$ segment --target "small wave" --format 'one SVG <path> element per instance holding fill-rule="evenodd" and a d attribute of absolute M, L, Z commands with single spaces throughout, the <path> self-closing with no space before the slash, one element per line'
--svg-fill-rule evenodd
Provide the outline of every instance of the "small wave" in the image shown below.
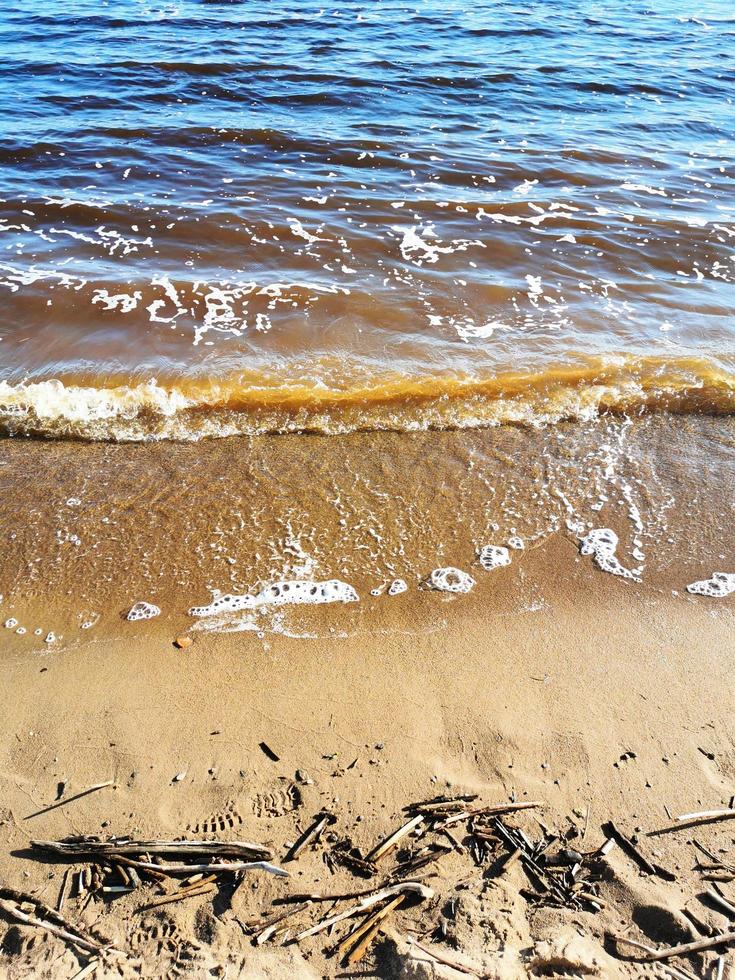
<path fill-rule="evenodd" d="M 224 379 L 186 379 L 107 385 L 70 378 L 12 384 L 0 381 L 0 433 L 11 435 L 115 441 L 191 440 L 240 434 L 313 433 L 326 434 L 375 429 L 408 431 L 515 424 L 539 426 L 608 413 L 635 415 L 653 411 L 689 413 L 731 414 L 735 409 L 735 375 L 701 358 L 666 359 L 621 356 L 588 358 L 572 366 L 556 367 L 537 373 L 510 372 L 489 377 L 388 375 L 372 379 L 356 378 L 337 386 L 318 379 L 301 383 L 255 372 Z"/>

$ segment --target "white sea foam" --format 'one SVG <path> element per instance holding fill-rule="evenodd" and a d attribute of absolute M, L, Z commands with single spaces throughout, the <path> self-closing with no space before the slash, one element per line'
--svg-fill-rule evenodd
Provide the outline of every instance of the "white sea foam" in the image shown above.
<path fill-rule="evenodd" d="M 440 591 L 452 593 L 469 593 L 475 585 L 475 581 L 470 575 L 463 571 L 453 567 L 449 566 L 435 569 L 429 575 L 427 581 L 428 585 L 433 589 Z"/>
<path fill-rule="evenodd" d="M 129 621 L 136 621 L 152 619 L 160 615 L 161 609 L 153 604 L 141 600 L 136 602 L 131 608 L 127 614 L 126 619 Z"/>
<path fill-rule="evenodd" d="M 687 592 L 717 598 L 722 598 L 735 592 L 735 573 L 714 572 L 710 579 L 702 580 L 687 585 Z"/>
<path fill-rule="evenodd" d="M 625 568 L 620 562 L 615 554 L 618 543 L 618 536 L 611 528 L 597 528 L 589 531 L 585 537 L 580 540 L 580 554 L 585 555 L 592 555 L 597 566 L 605 572 L 637 582 L 641 581 L 639 574 L 635 571 Z"/>
<path fill-rule="evenodd" d="M 208 606 L 196 606 L 189 609 L 189 615 L 199 618 L 267 606 L 275 606 L 293 604 L 317 604 L 358 601 L 359 597 L 353 586 L 339 580 L 334 579 L 322 582 L 307 580 L 287 580 L 273 583 L 255 594 L 232 595 L 227 594 L 214 599 Z"/>
<path fill-rule="evenodd" d="M 478 557 L 480 563 L 485 570 L 490 571 L 500 567 L 511 565 L 511 557 L 508 549 L 502 546 L 486 545 L 479 550 Z"/>
<path fill-rule="evenodd" d="M 387 595 L 392 597 L 407 591 L 408 586 L 404 579 L 394 579 L 391 583 L 387 591 Z"/>
<path fill-rule="evenodd" d="M 37 419 L 85 423 L 118 418 L 135 419 L 142 410 L 148 410 L 169 418 L 191 404 L 178 390 L 168 390 L 158 386 L 155 380 L 128 387 L 124 386 L 112 389 L 75 386 L 67 386 L 57 380 L 15 385 L 0 380 L 0 406 L 5 414 L 21 417 L 31 412 Z"/>

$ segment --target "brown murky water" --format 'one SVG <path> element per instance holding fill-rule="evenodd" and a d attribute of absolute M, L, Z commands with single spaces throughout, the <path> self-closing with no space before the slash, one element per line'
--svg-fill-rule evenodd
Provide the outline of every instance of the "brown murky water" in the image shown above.
<path fill-rule="evenodd" d="M 505 572 L 484 570 L 477 555 L 487 544 L 507 549 L 510 563 L 522 562 L 526 553 L 557 534 L 568 537 L 570 562 L 590 528 L 614 528 L 620 538 L 616 555 L 622 567 L 657 589 L 667 582 L 683 592 L 692 578 L 730 569 L 735 483 L 735 421 L 730 418 L 652 416 L 638 421 L 606 419 L 560 425 L 541 430 L 510 426 L 466 431 L 241 437 L 203 442 L 125 445 L 7 440 L 0 446 L 0 522 L 4 560 L 0 569 L 3 615 L 27 631 L 18 642 L 39 644 L 34 629 L 51 630 L 71 641 L 85 623 L 112 628 L 136 600 L 143 599 L 179 616 L 221 594 L 250 595 L 275 582 L 340 580 L 364 598 L 377 589 L 385 602 L 413 601 L 434 569 L 455 566 L 481 583 Z M 244 628 L 270 628 L 274 609 L 233 617 Z M 397 578 L 405 581 L 408 595 L 389 599 L 386 589 Z M 27 620 L 48 608 L 51 625 Z M 610 576 L 610 589 L 634 587 L 630 582 Z M 602 574 L 587 557 L 591 574 Z"/>

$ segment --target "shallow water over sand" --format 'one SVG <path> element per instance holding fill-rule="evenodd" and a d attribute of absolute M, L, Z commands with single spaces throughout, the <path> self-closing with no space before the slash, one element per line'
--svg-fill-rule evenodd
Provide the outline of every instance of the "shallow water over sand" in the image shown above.
<path fill-rule="evenodd" d="M 679 602 L 704 602 L 725 610 L 730 600 L 687 595 L 686 586 L 718 572 L 732 573 L 735 460 L 735 419 L 658 416 L 634 421 L 603 419 L 532 430 L 515 427 L 439 432 L 269 436 L 138 445 L 6 440 L 0 446 L 0 514 L 5 558 L 0 569 L 0 621 L 18 621 L 1 636 L 6 647 L 43 648 L 48 630 L 63 644 L 119 630 L 132 637 L 147 626 L 121 619 L 139 599 L 157 605 L 169 630 L 198 628 L 274 630 L 300 636 L 373 629 L 395 604 L 412 609 L 415 629 L 426 628 L 478 601 L 493 608 L 512 580 L 518 589 L 507 611 L 515 615 L 543 610 L 577 565 L 587 580 L 600 580 L 611 605 L 627 590 L 680 595 Z M 524 584 L 524 569 L 538 547 L 559 542 L 546 588 Z M 453 568 L 475 580 L 469 596 L 432 589 L 432 571 Z M 611 564 L 582 546 L 592 529 L 611 529 L 617 537 Z M 283 582 L 298 593 L 316 584 L 338 581 L 323 592 L 330 605 L 286 601 Z M 226 595 L 255 597 L 225 604 L 227 616 L 191 616 L 188 611 Z M 407 588 L 389 589 L 398 580 Z"/>
<path fill-rule="evenodd" d="M 588 417 L 601 410 L 732 411 L 734 385 L 733 276 L 733 21 L 721 3 L 664 3 L 649 11 L 627 1 L 611 7 L 586 0 L 564 5 L 462 4 L 449 1 L 344 3 L 331 10 L 314 3 L 153 3 L 134 0 L 68 5 L 17 0 L 0 14 L 2 145 L 0 181 L 0 424 L 6 431 L 102 438 L 186 438 L 238 432 L 419 428 Z"/>

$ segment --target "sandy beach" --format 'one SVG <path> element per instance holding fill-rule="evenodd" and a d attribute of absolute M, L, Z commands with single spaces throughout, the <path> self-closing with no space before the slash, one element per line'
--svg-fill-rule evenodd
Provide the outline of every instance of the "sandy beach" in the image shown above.
<path fill-rule="evenodd" d="M 243 840 L 266 846 L 288 878 L 257 871 L 216 881 L 216 891 L 145 910 L 172 882 L 146 881 L 132 892 L 69 891 L 62 914 L 115 946 L 125 955 L 100 957 L 99 976 L 331 976 L 431 977 L 478 976 L 663 976 L 661 967 L 638 962 L 639 950 L 614 944 L 613 935 L 656 947 L 697 940 L 730 927 L 726 908 L 703 895 L 716 886 L 727 901 L 731 884 L 707 881 L 699 865 L 716 866 L 726 880 L 733 825 L 726 820 L 648 837 L 688 812 L 729 809 L 733 790 L 732 697 L 733 606 L 730 599 L 687 594 L 685 584 L 710 574 L 704 547 L 731 548 L 721 515 L 686 556 L 680 548 L 702 521 L 693 509 L 690 524 L 664 530 L 670 553 L 652 547 L 642 584 L 598 569 L 568 531 L 553 533 L 488 574 L 466 558 L 478 585 L 466 596 L 415 588 L 393 598 L 361 592 L 361 602 L 289 609 L 295 618 L 229 632 L 195 630 L 179 603 L 153 595 L 167 611 L 152 621 L 102 623 L 49 646 L 22 635 L 2 655 L 7 708 L 2 719 L 2 880 L 22 893 L 55 907 L 67 868 L 73 883 L 83 866 L 30 849 L 30 842 L 96 834 L 99 838 Z M 503 870 L 510 851 L 492 832 L 483 852 L 469 816 L 454 822 L 448 838 L 427 819 L 370 870 L 334 857 L 345 852 L 362 859 L 410 818 L 404 808 L 427 800 L 467 796 L 466 808 L 534 801 L 539 806 L 502 817 L 534 841 L 549 834 L 548 859 L 566 849 L 582 856 L 589 901 L 560 902 L 518 860 Z M 295 895 L 356 894 L 415 879 L 400 864 L 428 852 L 434 859 L 416 874 L 432 896 L 392 910 L 361 962 L 348 968 L 336 949 L 356 920 L 294 942 L 299 932 L 350 904 L 297 903 L 274 936 L 255 942 L 283 900 Z M 65 941 L 7 924 L 1 968 L 8 977 L 72 977 L 91 957 Z M 598 852 L 610 835 L 609 822 L 638 843 L 640 853 L 665 875 L 647 873 L 619 844 L 603 856 Z M 704 976 L 716 960 L 716 950 L 674 960 L 685 976 Z M 288 862 L 289 848 L 323 811 L 331 816 L 320 835 Z M 662 418 L 671 457 L 692 439 L 692 429 Z M 732 477 L 712 467 L 711 488 Z M 113 784 L 74 800 L 75 794 L 110 780 Z M 194 639 L 184 650 L 173 643 L 180 634 Z M 709 860 L 693 844 L 694 838 L 717 858 Z M 688 489 L 669 473 L 681 496 Z"/>

